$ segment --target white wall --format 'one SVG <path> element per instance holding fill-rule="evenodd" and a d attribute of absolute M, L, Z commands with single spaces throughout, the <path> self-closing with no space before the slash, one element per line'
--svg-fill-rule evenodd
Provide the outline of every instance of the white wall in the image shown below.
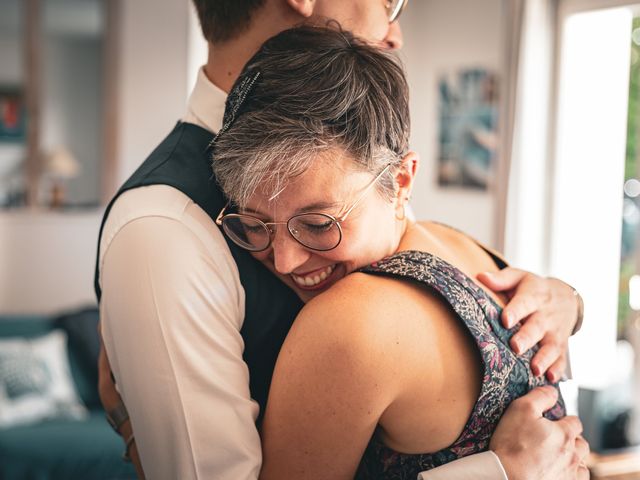
<path fill-rule="evenodd" d="M 119 40 L 119 94 L 117 108 L 118 119 L 119 165 L 118 182 L 124 181 L 169 131 L 184 112 L 187 92 L 188 28 L 189 2 L 170 0 L 122 0 L 121 34 Z M 62 309 L 95 302 L 93 291 L 93 273 L 98 232 L 102 212 L 67 213 L 35 212 L 24 211 L 18 213 L 0 212 L 0 313 L 52 313 Z"/>
<path fill-rule="evenodd" d="M 93 284 L 93 269 L 100 216 L 97 212 L 55 214 L 50 212 L 26 212 L 0 213 L 0 314 L 21 313 L 51 313 L 64 309 L 94 303 Z"/>
<path fill-rule="evenodd" d="M 119 159 L 118 183 L 122 183 L 137 168 L 164 136 L 166 136 L 185 111 L 189 77 L 188 72 L 189 16 L 190 2 L 183 0 L 122 0 L 121 33 L 119 54 L 120 70 L 118 85 L 120 93 L 118 101 L 118 125 Z"/>
<path fill-rule="evenodd" d="M 22 43 L 19 38 L 19 32 L 0 31 L 0 59 L 2 59 L 2 67 L 0 70 L 0 85 L 5 86 L 15 86 L 21 84 L 23 79 L 22 68 L 22 56 L 21 58 Z"/>
<path fill-rule="evenodd" d="M 0 85 L 4 86 L 8 85 L 13 86 L 18 85 L 23 81 L 22 60 L 23 37 L 24 33 L 22 29 L 18 27 L 22 19 L 23 13 L 22 5 L 20 0 L 0 0 L 0 58 L 1 62 L 0 75 Z"/>
<path fill-rule="evenodd" d="M 418 219 L 429 219 L 441 221 L 461 229 L 490 245 L 494 245 L 494 200 L 492 194 L 456 188 L 443 189 L 437 186 L 437 173 L 436 168 L 438 125 L 438 98 L 437 83 L 439 75 L 465 68 L 482 67 L 499 71 L 501 67 L 502 37 L 501 0 L 419 0 L 411 2 L 401 18 L 401 25 L 404 33 L 405 45 L 401 54 L 407 68 L 411 95 L 412 127 L 411 147 L 420 154 L 422 162 L 417 184 L 411 202 Z"/>
<path fill-rule="evenodd" d="M 191 6 L 188 19 L 188 39 L 187 90 L 187 95 L 189 95 L 196 82 L 200 67 L 207 62 L 208 52 L 208 43 L 202 34 L 196 10 L 189 1 L 190 7 Z"/>

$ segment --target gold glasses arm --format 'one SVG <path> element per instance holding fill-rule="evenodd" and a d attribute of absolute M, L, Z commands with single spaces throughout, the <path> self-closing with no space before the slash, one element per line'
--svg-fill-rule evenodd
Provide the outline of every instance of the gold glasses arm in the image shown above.
<path fill-rule="evenodd" d="M 348 216 L 361 201 L 387 170 L 392 164 L 388 163 L 378 175 L 371 181 L 352 205 L 348 209 L 338 220 L 342 222 L 346 220 Z"/>
<path fill-rule="evenodd" d="M 229 203 L 227 203 L 220 212 L 215 221 L 215 223 L 219 226 L 223 225 L 222 224 L 222 219 L 224 216 L 225 212 L 229 205 Z"/>
<path fill-rule="evenodd" d="M 409 0 L 398 0 L 394 8 L 394 1 L 387 1 L 387 8 L 389 11 L 389 23 L 393 23 L 397 21 L 400 15 L 406 6 Z"/>

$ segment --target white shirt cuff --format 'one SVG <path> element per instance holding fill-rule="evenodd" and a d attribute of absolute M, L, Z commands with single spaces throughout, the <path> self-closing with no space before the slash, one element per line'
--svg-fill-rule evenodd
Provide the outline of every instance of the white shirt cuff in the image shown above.
<path fill-rule="evenodd" d="M 437 468 L 423 472 L 418 475 L 417 480 L 508 480 L 506 473 L 497 455 L 491 451 L 485 452 L 465 457 Z"/>

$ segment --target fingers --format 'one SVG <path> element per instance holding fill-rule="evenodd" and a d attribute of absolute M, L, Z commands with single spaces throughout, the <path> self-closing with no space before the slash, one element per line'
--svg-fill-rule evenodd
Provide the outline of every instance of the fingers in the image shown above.
<path fill-rule="evenodd" d="M 577 480 L 588 480 L 590 477 L 590 473 L 587 466 L 587 462 L 590 451 L 589 445 L 581 435 L 576 438 L 575 445 L 576 454 L 579 459 L 579 462 L 577 472 Z"/>
<path fill-rule="evenodd" d="M 586 465 L 580 465 L 579 468 L 577 475 L 577 480 L 588 480 L 592 477 L 590 477 L 590 473 Z"/>
<path fill-rule="evenodd" d="M 517 407 L 525 409 L 537 417 L 542 417 L 543 413 L 552 408 L 556 403 L 558 399 L 558 393 L 555 387 L 548 386 L 542 386 L 533 389 L 525 395 L 514 401 L 512 404 Z"/>
<path fill-rule="evenodd" d="M 496 292 L 500 292 L 514 289 L 522 280 L 527 273 L 527 272 L 510 267 L 508 267 L 497 272 L 486 272 L 480 273 L 477 277 L 479 281 L 492 290 Z"/>
<path fill-rule="evenodd" d="M 581 434 L 576 438 L 575 442 L 576 454 L 579 458 L 582 463 L 585 463 L 590 452 L 589 446 L 587 442 Z"/>
<path fill-rule="evenodd" d="M 521 355 L 527 351 L 542 340 L 546 332 L 543 323 L 543 316 L 534 313 L 523 323 L 521 328 L 512 338 L 510 342 L 512 348 L 516 354 Z M 555 357 L 554 359 L 547 366 L 555 361 Z"/>
<path fill-rule="evenodd" d="M 531 360 L 531 369 L 534 375 L 539 377 L 545 374 L 552 365 L 558 368 L 565 365 L 567 363 L 562 361 L 557 366 L 556 363 L 564 357 L 565 350 L 564 346 L 560 346 L 553 342 L 543 340 L 538 351 Z M 555 381 L 549 377 L 548 377 L 550 381 Z M 559 378 L 562 374 L 560 372 Z"/>
<path fill-rule="evenodd" d="M 544 294 L 546 285 L 545 280 L 533 274 L 517 269 L 508 267 L 498 272 L 486 272 L 479 274 L 477 278 L 485 285 L 496 292 L 513 291 L 514 293 L 510 301 L 504 309 L 502 315 L 502 319 L 503 325 L 509 329 L 542 307 L 547 299 Z"/>
<path fill-rule="evenodd" d="M 547 378 L 550 382 L 555 383 L 559 382 L 565 377 L 567 370 L 567 363 L 566 346 L 562 352 L 559 358 L 549 368 L 546 373 Z"/>
<path fill-rule="evenodd" d="M 558 382 L 562 377 L 566 369 L 566 354 L 567 346 L 558 343 L 557 336 L 552 333 L 547 332 L 543 323 L 543 317 L 537 313 L 530 316 L 510 341 L 510 345 L 516 354 L 521 355 L 537 344 L 540 343 L 540 348 L 531 360 L 531 369 L 535 376 L 539 376 L 544 375 L 547 371 L 547 378 L 553 382 Z"/>
<path fill-rule="evenodd" d="M 513 297 L 505 307 L 502 313 L 502 319 L 503 325 L 507 328 L 511 328 L 525 319 L 535 312 L 539 311 L 544 305 L 544 301 L 537 291 L 529 289 L 519 288 Z"/>
<path fill-rule="evenodd" d="M 571 439 L 575 439 L 582 433 L 583 429 L 582 423 L 580 421 L 577 416 L 566 416 L 554 422 L 563 428 L 565 432 L 566 437 Z"/>
<path fill-rule="evenodd" d="M 590 451 L 589 446 L 585 439 L 580 434 L 575 440 L 574 445 L 575 447 L 572 462 L 572 466 L 576 473 L 575 478 L 579 480 L 588 479 L 590 478 L 590 473 L 587 464 L 588 456 Z"/>

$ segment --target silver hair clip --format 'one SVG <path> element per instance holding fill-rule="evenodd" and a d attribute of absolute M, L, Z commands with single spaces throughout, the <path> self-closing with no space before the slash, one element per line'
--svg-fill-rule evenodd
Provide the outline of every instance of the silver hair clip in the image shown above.
<path fill-rule="evenodd" d="M 226 103 L 222 126 L 211 142 L 210 147 L 212 147 L 220 136 L 229 129 L 238 116 L 239 111 L 260 75 L 260 71 L 254 72 L 249 71 L 243 75 L 242 80 L 233 88 L 228 97 Z"/>

